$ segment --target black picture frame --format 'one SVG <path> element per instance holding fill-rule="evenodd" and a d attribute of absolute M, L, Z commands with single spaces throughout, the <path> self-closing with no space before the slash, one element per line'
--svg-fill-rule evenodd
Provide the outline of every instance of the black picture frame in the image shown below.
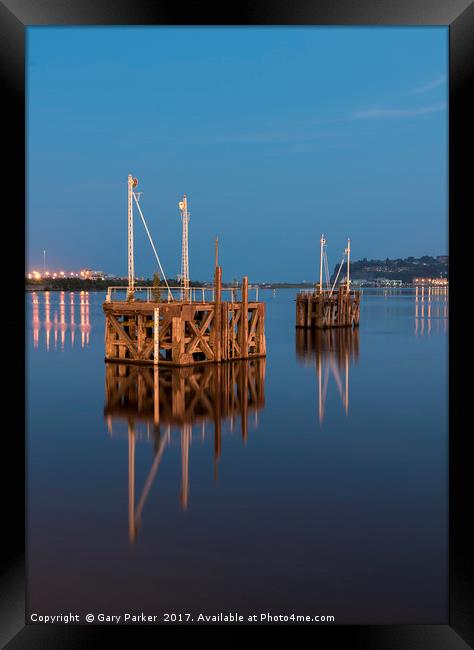
<path fill-rule="evenodd" d="M 468 353 L 469 343 L 466 333 L 469 322 L 466 310 L 470 291 L 469 267 L 473 254 L 464 230 L 472 214 L 470 153 L 472 148 L 472 117 L 474 110 L 469 94 L 474 58 L 474 6 L 470 0 L 328 0 L 318 3 L 308 0 L 295 3 L 257 2 L 211 9 L 200 4 L 186 10 L 183 4 L 137 0 L 0 0 L 0 70 L 2 85 L 3 132 L 2 181 L 3 250 L 24 251 L 25 245 L 25 157 L 25 27 L 36 25 L 361 25 L 449 25 L 450 53 L 449 105 L 449 175 L 450 345 L 449 522 L 449 623 L 444 625 L 328 626 L 302 626 L 313 642 L 329 647 L 342 642 L 346 647 L 387 649 L 397 648 L 454 650 L 474 646 L 473 616 L 474 606 L 471 555 L 474 547 L 471 496 L 473 492 L 470 394 Z M 154 627 L 46 626 L 25 624 L 25 428 L 3 427 L 3 468 L 9 467 L 10 473 L 3 491 L 3 545 L 0 593 L 0 643 L 12 650 L 31 647 L 58 648 L 92 647 L 105 642 L 126 642 L 127 634 L 132 633 L 134 646 L 139 648 L 138 635 L 150 643 L 158 630 Z M 25 394 L 23 330 L 25 321 L 23 293 L 25 262 L 24 253 L 13 255 L 17 268 L 12 272 L 9 262 L 7 273 L 16 277 L 12 288 L 10 279 L 3 299 L 8 298 L 8 339 L 19 342 L 3 346 L 11 358 L 4 361 L 9 391 L 3 393 L 9 408 L 19 401 L 16 417 L 21 410 L 20 396 Z M 171 629 L 183 642 L 189 637 L 194 645 L 201 645 L 206 630 L 216 639 L 229 632 L 227 627 L 176 627 Z M 256 631 L 252 625 L 232 629 L 230 648 L 241 644 L 241 639 Z M 283 643 L 289 627 L 292 643 L 301 626 L 284 626 L 278 633 Z M 275 632 L 275 628 L 266 626 L 265 635 Z"/>

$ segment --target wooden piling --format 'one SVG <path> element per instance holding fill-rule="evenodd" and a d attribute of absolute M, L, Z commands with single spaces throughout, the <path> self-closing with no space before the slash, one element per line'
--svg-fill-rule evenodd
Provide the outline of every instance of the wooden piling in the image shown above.
<path fill-rule="evenodd" d="M 248 277 L 244 276 L 242 283 L 241 308 L 240 327 L 241 325 L 241 338 L 240 342 L 241 348 L 241 358 L 248 358 Z"/>
<path fill-rule="evenodd" d="M 214 320 L 214 335 L 215 359 L 217 362 L 221 361 L 222 355 L 222 342 L 221 319 L 222 317 L 221 310 L 222 276 L 222 268 L 216 265 L 215 272 L 215 297 Z"/>

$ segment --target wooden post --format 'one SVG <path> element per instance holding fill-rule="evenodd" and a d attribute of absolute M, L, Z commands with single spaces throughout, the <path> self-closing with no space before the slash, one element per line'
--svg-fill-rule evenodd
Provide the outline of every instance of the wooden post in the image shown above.
<path fill-rule="evenodd" d="M 128 488 L 129 498 L 129 539 L 132 544 L 135 540 L 136 533 L 135 524 L 135 450 L 135 431 L 133 423 L 129 421 L 128 428 L 128 440 L 129 446 L 128 451 L 129 469 L 128 467 L 129 479 L 129 484 Z"/>
<path fill-rule="evenodd" d="M 311 328 L 312 322 L 311 324 L 312 303 L 312 296 L 308 294 L 306 302 L 306 315 L 305 313 L 306 321 L 306 327 Z"/>
<path fill-rule="evenodd" d="M 214 357 L 215 361 L 220 362 L 222 357 L 222 348 L 221 313 L 221 301 L 222 279 L 222 268 L 216 265 L 215 274 L 215 293 L 214 316 Z"/>
<path fill-rule="evenodd" d="M 172 317 L 172 345 L 171 354 L 172 362 L 177 365 L 181 365 L 182 359 L 184 352 L 184 332 L 185 322 L 182 318 L 178 316 L 179 317 Z"/>
<path fill-rule="evenodd" d="M 137 316 L 137 347 L 138 357 L 140 358 L 142 354 L 144 346 L 145 338 L 146 334 L 145 329 L 146 316 L 139 314 Z"/>
<path fill-rule="evenodd" d="M 257 306 L 258 312 L 258 328 L 256 337 L 258 342 L 258 355 L 266 355 L 266 348 L 265 329 L 264 325 L 265 321 L 265 303 L 262 303 Z"/>
<path fill-rule="evenodd" d="M 241 358 L 248 358 L 248 277 L 244 276 L 242 282 L 242 286 L 241 319 L 240 317 L 241 323 Z"/>
<path fill-rule="evenodd" d="M 229 359 L 229 306 L 228 302 L 224 302 L 221 306 L 221 317 L 222 339 L 222 352 L 221 357 L 223 361 Z"/>

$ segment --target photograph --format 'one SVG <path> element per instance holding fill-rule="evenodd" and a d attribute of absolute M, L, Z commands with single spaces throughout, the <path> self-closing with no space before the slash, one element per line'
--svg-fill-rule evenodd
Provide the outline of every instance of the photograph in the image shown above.
<path fill-rule="evenodd" d="M 6 650 L 101 648 L 112 642 L 143 649 L 161 642 L 164 629 L 178 645 L 239 648 L 262 627 L 267 642 L 374 650 L 468 650 L 474 643 L 471 414 L 467 330 L 471 252 L 467 226 L 472 209 L 472 78 L 474 10 L 473 0 L 332 1 L 187 8 L 153 0 L 135 2 L 0 0 L 0 84 L 3 102 L 2 211 L 4 218 L 6 341 L 4 430 L 3 547 L 0 575 L 0 646 Z"/>
<path fill-rule="evenodd" d="M 203 623 L 446 624 L 448 620 L 448 339 L 449 317 L 448 192 L 448 27 L 310 27 L 39 26 L 26 29 L 26 89 L 27 531 L 27 620 L 124 624 Z"/>

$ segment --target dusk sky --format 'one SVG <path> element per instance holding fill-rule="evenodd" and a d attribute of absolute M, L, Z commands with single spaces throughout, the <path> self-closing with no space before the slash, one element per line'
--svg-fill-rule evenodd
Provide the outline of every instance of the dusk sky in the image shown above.
<path fill-rule="evenodd" d="M 131 173 L 139 179 L 140 203 L 168 278 L 180 271 L 181 226 L 178 202 L 186 192 L 190 213 L 190 278 L 209 281 L 214 267 L 214 238 L 218 236 L 224 281 L 248 275 L 251 281 L 312 281 L 319 273 L 319 237 L 325 232 L 331 268 L 340 261 L 347 237 L 351 237 L 352 259 L 447 254 L 447 114 L 448 28 L 388 28 L 264 27 L 260 28 L 82 27 L 27 28 L 27 269 L 42 269 L 44 248 L 50 270 L 76 270 L 86 267 L 126 276 L 127 272 L 127 174 Z M 157 266 L 145 232 L 135 209 L 135 269 L 138 276 L 151 277 Z"/>

